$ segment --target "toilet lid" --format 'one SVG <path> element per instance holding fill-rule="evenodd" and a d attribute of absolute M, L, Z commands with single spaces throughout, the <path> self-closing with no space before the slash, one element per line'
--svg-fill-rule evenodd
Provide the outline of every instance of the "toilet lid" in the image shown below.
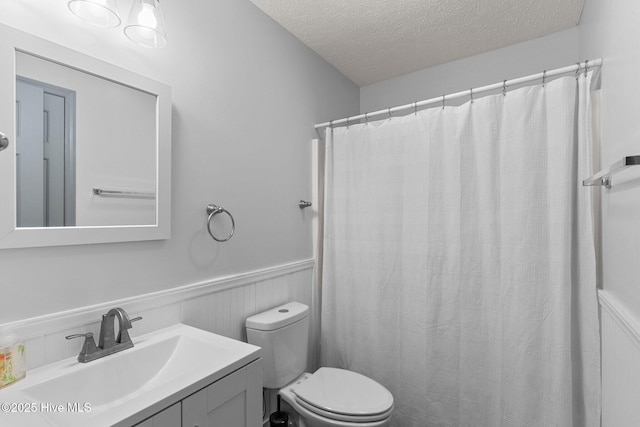
<path fill-rule="evenodd" d="M 387 416 L 393 406 L 393 397 L 387 389 L 375 381 L 358 373 L 341 369 L 324 367 L 319 369 L 307 380 L 302 383 L 295 391 L 297 399 L 308 409 L 326 416 L 333 414 L 337 416 L 331 418 L 342 418 L 346 416 L 350 419 L 362 417 L 369 419 L 382 418 Z"/>

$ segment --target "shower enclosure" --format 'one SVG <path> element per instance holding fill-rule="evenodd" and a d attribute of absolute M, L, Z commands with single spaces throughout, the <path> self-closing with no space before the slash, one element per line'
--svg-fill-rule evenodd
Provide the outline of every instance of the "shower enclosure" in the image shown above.
<path fill-rule="evenodd" d="M 392 391 L 395 401 L 394 426 L 476 426 L 481 427 L 598 426 L 600 421 L 599 339 L 591 190 L 581 186 L 581 180 L 591 174 L 591 89 L 594 70 L 590 70 L 487 96 L 473 98 L 459 106 L 440 106 L 380 120 L 326 129 L 325 202 L 322 277 L 321 364 L 347 368 L 374 378 Z"/>

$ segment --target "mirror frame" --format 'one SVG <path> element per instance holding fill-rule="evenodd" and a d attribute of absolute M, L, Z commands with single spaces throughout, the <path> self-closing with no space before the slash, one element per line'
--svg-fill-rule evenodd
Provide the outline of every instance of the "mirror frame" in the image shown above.
<path fill-rule="evenodd" d="M 0 24 L 0 109 L 0 129 L 9 139 L 9 146 L 0 153 L 0 249 L 123 242 L 170 239 L 171 228 L 171 88 L 167 85 L 43 39 Z M 21 228 L 16 227 L 16 101 L 16 51 L 22 52 L 149 93 L 156 96 L 156 225 L 108 226 L 92 226 Z"/>

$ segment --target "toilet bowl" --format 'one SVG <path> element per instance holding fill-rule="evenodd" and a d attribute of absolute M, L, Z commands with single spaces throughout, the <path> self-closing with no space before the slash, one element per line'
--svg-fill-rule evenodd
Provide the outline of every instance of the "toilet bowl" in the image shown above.
<path fill-rule="evenodd" d="M 372 379 L 358 373 L 343 369 L 324 367 L 313 373 L 305 373 L 309 324 L 309 307 L 294 301 L 248 318 L 246 322 L 247 342 L 262 347 L 263 353 L 263 387 L 278 390 L 283 400 L 298 416 L 300 427 L 389 427 L 394 405 L 392 394 L 383 386 Z"/>

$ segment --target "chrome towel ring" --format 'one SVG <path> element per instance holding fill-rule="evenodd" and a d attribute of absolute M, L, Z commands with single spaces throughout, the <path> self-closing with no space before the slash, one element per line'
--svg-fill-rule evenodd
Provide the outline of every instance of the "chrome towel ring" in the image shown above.
<path fill-rule="evenodd" d="M 207 221 L 207 229 L 210 236 L 215 240 L 219 242 L 225 242 L 231 239 L 235 231 L 235 222 L 233 217 L 230 212 L 223 208 L 214 204 L 209 204 L 207 207 L 208 220 Z M 220 239 L 215 236 L 211 230 L 211 222 L 214 216 L 222 212 L 226 213 L 230 217 L 232 224 L 232 228 L 230 233 L 225 239 Z"/>

